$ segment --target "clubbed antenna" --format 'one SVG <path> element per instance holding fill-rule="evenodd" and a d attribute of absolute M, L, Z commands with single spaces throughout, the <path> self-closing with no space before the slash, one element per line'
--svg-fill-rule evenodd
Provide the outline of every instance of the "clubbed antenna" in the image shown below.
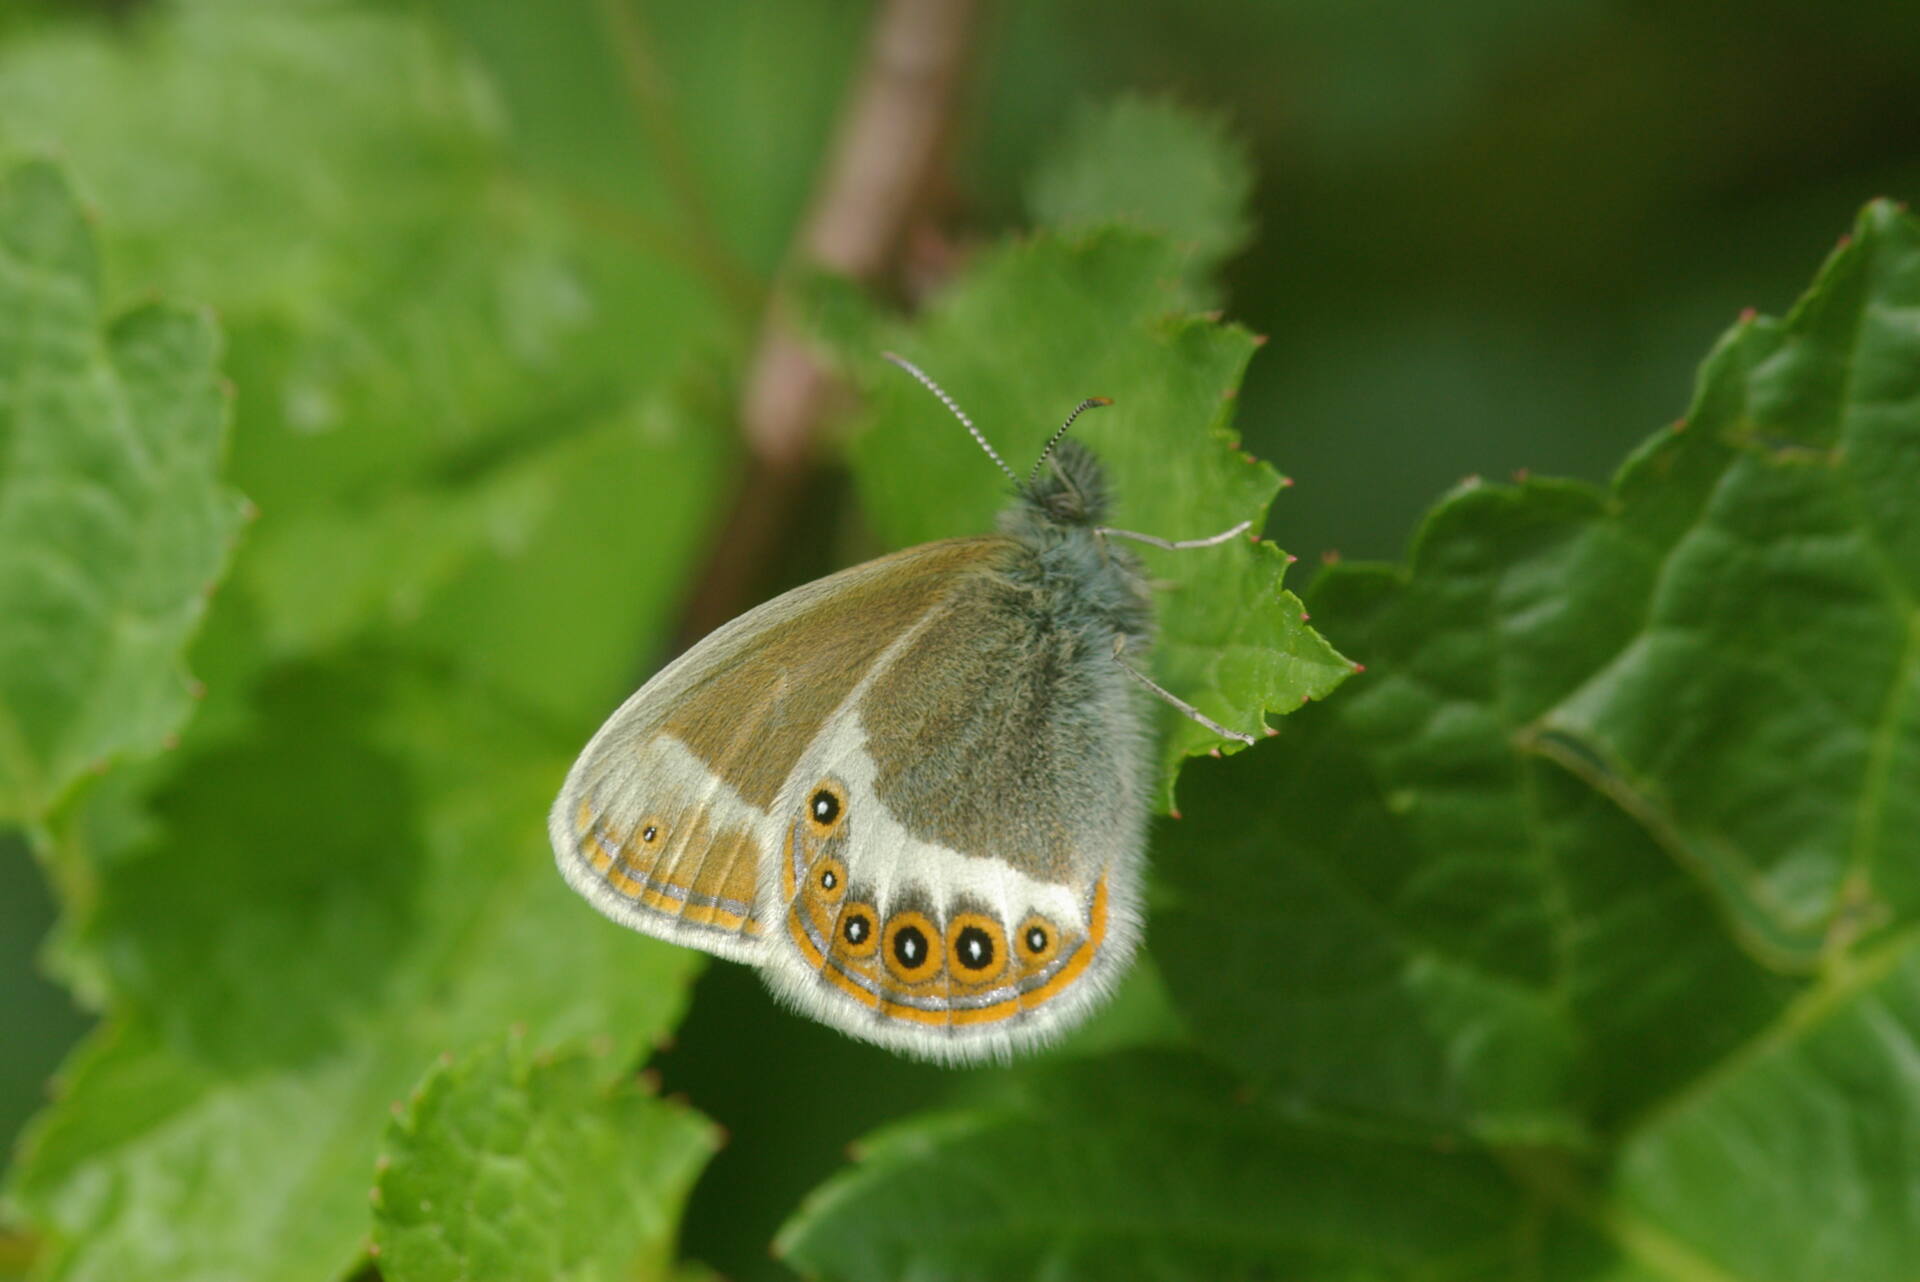
<path fill-rule="evenodd" d="M 1040 469 L 1049 459 L 1058 443 L 1066 434 L 1074 422 L 1082 413 L 1091 408 L 1106 407 L 1113 403 L 1110 399 L 1103 397 L 1089 397 L 1076 406 L 1063 423 L 1048 441 L 1033 466 L 1027 484 L 1031 486 Z"/>
<path fill-rule="evenodd" d="M 892 352 L 883 352 L 881 357 L 906 371 L 936 396 L 965 427 L 975 440 L 998 467 L 1014 482 L 1018 483 L 1018 477 L 949 395 L 925 373 L 910 361 Z"/>

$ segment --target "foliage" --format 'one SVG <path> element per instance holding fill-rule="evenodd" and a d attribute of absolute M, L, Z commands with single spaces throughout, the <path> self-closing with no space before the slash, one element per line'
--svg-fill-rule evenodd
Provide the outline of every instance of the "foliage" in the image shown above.
<path fill-rule="evenodd" d="M 1301 603 L 1282 583 L 1292 558 L 1265 540 L 1148 556 L 1160 597 L 1155 677 L 1229 726 L 1279 733 L 1243 752 L 1168 712 L 1157 830 L 1148 961 L 1093 1027 L 1030 1063 L 942 1076 L 862 1047 L 793 1041 L 788 1017 L 696 957 L 598 919 L 551 872 L 543 814 L 571 753 L 663 648 L 737 470 L 731 408 L 861 32 L 857 13 L 727 2 L 615 21 L 613 0 L 526 7 L 480 0 L 419 7 L 183 1 L 108 21 L 67 14 L 0 28 L 0 818 L 27 831 L 63 907 L 49 962 L 101 1015 L 8 1174 L 5 1211 L 36 1276 L 65 1280 L 696 1277 L 706 1264 L 832 1278 L 1183 1278 L 1898 1279 L 1912 1269 L 1920 1012 L 1920 223 L 1876 203 L 1786 318 L 1744 320 L 1707 358 L 1688 416 L 1635 451 L 1607 488 L 1551 479 L 1460 486 L 1425 518 L 1405 566 L 1334 565 Z M 1115 475 L 1118 526 L 1184 538 L 1263 518 L 1283 479 L 1241 448 L 1238 392 L 1261 340 L 1196 308 L 1226 296 L 1220 265 L 1248 240 L 1251 165 L 1226 125 L 1169 101 L 1129 95 L 1082 111 L 1021 178 L 1032 226 L 950 254 L 944 282 L 906 316 L 847 281 L 790 273 L 785 310 L 860 396 L 841 426 L 854 489 L 845 541 L 887 546 L 986 528 L 1005 483 L 940 406 L 876 354 L 898 349 L 938 377 L 1017 469 L 1084 395 L 1116 402 L 1075 425 Z M 879 1115 L 887 1122 L 804 1198 L 817 1151 Z M 648 74 L 687 60 L 729 69 L 668 96 Z M 782 1199 L 783 1229 L 761 1232 L 742 1187 Z M 738 1099 L 690 1068 L 720 1058 L 752 1086 Z M 745 1170 L 731 1171 L 700 1109 L 730 1122 Z M 633 1076 L 652 1059 L 690 1099 L 672 1103 Z"/>

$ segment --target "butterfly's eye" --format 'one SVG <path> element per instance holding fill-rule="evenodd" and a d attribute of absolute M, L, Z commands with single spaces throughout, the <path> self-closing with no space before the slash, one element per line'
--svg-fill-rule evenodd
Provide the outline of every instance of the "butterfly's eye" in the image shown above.
<path fill-rule="evenodd" d="M 1051 962 L 1059 952 L 1059 932 L 1047 918 L 1034 913 L 1024 920 L 1015 933 L 1021 963 L 1030 968 L 1042 967 Z"/>
<path fill-rule="evenodd" d="M 908 984 L 926 981 L 938 973 L 941 965 L 941 935 L 924 913 L 909 910 L 897 913 L 888 919 L 883 933 L 882 948 L 887 968 L 897 980 Z"/>
<path fill-rule="evenodd" d="M 1005 970 L 1006 952 L 1004 933 L 999 922 L 982 913 L 964 912 L 955 915 L 948 925 L 947 946 L 953 975 L 969 983 L 983 983 L 995 979 Z"/>
<path fill-rule="evenodd" d="M 847 810 L 846 790 L 837 780 L 827 779 L 817 784 L 810 794 L 806 803 L 806 820 L 815 837 L 824 838 L 833 835 L 842 826 Z"/>

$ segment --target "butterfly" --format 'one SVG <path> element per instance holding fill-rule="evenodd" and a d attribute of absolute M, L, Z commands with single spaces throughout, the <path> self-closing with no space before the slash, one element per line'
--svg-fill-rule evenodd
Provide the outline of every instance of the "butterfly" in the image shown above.
<path fill-rule="evenodd" d="M 1015 487 L 994 534 L 917 545 L 797 588 L 721 626 L 654 676 L 609 717 L 573 765 L 550 815 L 550 836 L 563 878 L 605 916 L 650 935 L 758 967 L 774 992 L 797 1009 L 849 1034 L 916 1057 L 957 1064 L 1011 1056 L 1054 1038 L 1086 1018 L 1124 975 L 1142 933 L 1141 886 L 1152 762 L 1149 694 L 1223 735 L 1248 742 L 1157 685 L 1130 660 L 1152 641 L 1150 585 L 1125 540 L 1174 549 L 1218 546 L 1249 526 L 1181 543 L 1101 525 L 1110 502 L 1102 464 L 1067 429 L 1101 397 L 1077 405 L 1022 482 L 949 396 L 911 362 L 886 354 L 942 400 Z"/>

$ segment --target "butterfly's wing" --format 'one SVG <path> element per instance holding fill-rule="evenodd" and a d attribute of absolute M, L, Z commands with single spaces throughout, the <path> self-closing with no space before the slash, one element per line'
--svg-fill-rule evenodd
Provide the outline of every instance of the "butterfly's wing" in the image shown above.
<path fill-rule="evenodd" d="M 1004 539 L 965 539 L 912 548 L 800 587 L 720 627 L 654 677 L 609 718 L 574 764 L 550 816 L 550 834 L 562 876 L 604 914 L 640 931 L 738 960 L 760 961 L 783 906 L 772 892 L 781 828 L 777 804 L 797 761 L 888 652 L 935 613 L 972 566 L 983 563 Z"/>
<path fill-rule="evenodd" d="M 999 546 L 962 576 L 915 628 L 886 650 L 795 763 L 776 800 L 780 918 L 765 922 L 770 941 L 762 963 L 777 990 L 802 1010 L 850 1033 L 920 1056 L 958 1062 L 1000 1056 L 1047 1038 L 1080 1019 L 1125 970 L 1139 935 L 1138 886 L 1144 837 L 1146 748 L 1138 690 L 1114 660 L 1110 634 L 1069 626 L 1035 603 L 1030 576 L 1008 575 L 1008 561 L 1031 553 L 1018 544 Z"/>

